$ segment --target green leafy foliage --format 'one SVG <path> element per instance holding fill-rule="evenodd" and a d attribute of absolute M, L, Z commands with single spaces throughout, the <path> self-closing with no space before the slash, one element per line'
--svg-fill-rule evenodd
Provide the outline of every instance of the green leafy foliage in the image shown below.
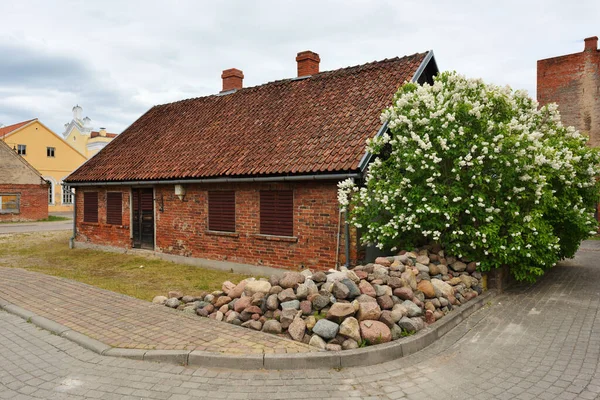
<path fill-rule="evenodd" d="M 376 155 L 361 186 L 348 179 L 339 184 L 339 202 L 349 210 L 351 224 L 361 229 L 363 241 L 383 249 L 409 248 L 433 241 L 441 244 L 449 253 L 480 262 L 479 269 L 484 271 L 508 264 L 515 279 L 533 281 L 562 258 L 573 256 L 580 243 L 598 229 L 592 212 L 599 199 L 600 152 L 586 145 L 587 138 L 571 127 L 562 126 L 556 104 L 541 107 L 524 92 L 486 84 L 480 80 L 468 79 L 455 73 L 447 72 L 437 76 L 433 85 L 404 84 L 395 95 L 392 106 L 382 112 L 382 120 L 388 124 L 389 131 L 367 143 L 368 151 Z"/>

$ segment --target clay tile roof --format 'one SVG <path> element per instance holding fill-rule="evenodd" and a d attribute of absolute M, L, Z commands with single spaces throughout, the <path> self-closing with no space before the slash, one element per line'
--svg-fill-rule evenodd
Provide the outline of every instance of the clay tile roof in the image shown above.
<path fill-rule="evenodd" d="M 3 136 L 12 132 L 26 125 L 35 120 L 36 119 L 32 119 L 30 120 L 29 120 L 10 125 L 8 126 L 0 127 L 0 136 Z"/>
<path fill-rule="evenodd" d="M 91 131 L 90 138 L 100 137 L 100 132 L 98 131 Z M 118 134 L 112 133 L 110 133 L 106 132 L 106 137 L 109 138 L 114 138 L 118 136 Z"/>
<path fill-rule="evenodd" d="M 400 85 L 411 80 L 428 53 L 420 53 L 317 74 L 305 79 L 288 79 L 239 90 L 234 93 L 195 98 L 153 107 L 68 178 L 68 182 L 91 182 L 153 180 L 329 173 L 356 171 L 365 152 L 365 141 L 375 135 L 381 126 L 380 113 L 386 106 L 390 105 L 394 94 Z"/>

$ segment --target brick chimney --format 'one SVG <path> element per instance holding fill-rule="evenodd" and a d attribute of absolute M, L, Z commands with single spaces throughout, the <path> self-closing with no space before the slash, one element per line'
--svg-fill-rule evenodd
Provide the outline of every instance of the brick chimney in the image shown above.
<path fill-rule="evenodd" d="M 598 49 L 598 39 L 597 35 L 592 37 L 586 38 L 584 39 L 585 43 L 584 51 L 597 51 Z"/>
<path fill-rule="evenodd" d="M 296 59 L 297 62 L 298 76 L 299 77 L 314 75 L 319 73 L 319 68 L 320 58 L 318 54 L 311 51 L 304 51 L 298 53 Z"/>
<path fill-rule="evenodd" d="M 242 71 L 234 68 L 228 69 L 223 71 L 221 76 L 223 84 L 223 88 L 221 92 L 224 92 L 236 89 L 242 89 L 243 85 L 243 80 L 244 76 Z"/>

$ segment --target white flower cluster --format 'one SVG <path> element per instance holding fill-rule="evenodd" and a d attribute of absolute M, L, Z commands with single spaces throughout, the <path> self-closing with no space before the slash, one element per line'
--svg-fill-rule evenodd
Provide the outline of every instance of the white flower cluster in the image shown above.
<path fill-rule="evenodd" d="M 542 108 L 524 92 L 491 85 L 453 73 L 443 73 L 430 85 L 406 84 L 396 95 L 392 105 L 382 112 L 381 120 L 387 123 L 389 131 L 368 141 L 366 149 L 375 156 L 360 187 L 350 180 L 339 183 L 339 203 L 344 208 L 351 206 L 351 222 L 358 227 L 365 227 L 363 240 L 381 247 L 399 245 L 398 240 L 416 241 L 425 238 L 441 242 L 454 251 L 481 257 L 487 255 L 508 263 L 519 255 L 539 264 L 549 249 L 560 249 L 559 241 L 548 223 L 543 222 L 543 215 L 550 213 L 566 213 L 588 232 L 593 220 L 590 210 L 589 195 L 597 187 L 596 177 L 600 175 L 600 154 L 586 147 L 586 137 L 572 128 L 562 126 L 557 108 L 554 104 Z"/>

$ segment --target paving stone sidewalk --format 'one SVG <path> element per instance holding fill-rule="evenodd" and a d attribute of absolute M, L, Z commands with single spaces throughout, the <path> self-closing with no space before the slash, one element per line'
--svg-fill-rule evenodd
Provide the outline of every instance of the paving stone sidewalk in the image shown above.
<path fill-rule="evenodd" d="M 18 317 L 0 311 L 0 399 L 37 399 L 74 400 L 95 398 L 122 400 L 155 399 L 181 400 L 204 399 L 258 399 L 262 400 L 291 399 L 397 399 L 418 400 L 441 399 L 600 399 L 600 262 L 598 258 L 600 243 L 586 243 L 575 259 L 560 264 L 534 285 L 521 285 L 494 299 L 489 308 L 479 310 L 431 346 L 407 357 L 378 365 L 337 370 L 245 371 L 171 365 L 100 356 L 58 336 L 37 328 Z"/>
<path fill-rule="evenodd" d="M 15 268 L 0 268 L 0 298 L 104 343 L 113 347 L 149 350 L 198 350 L 226 354 L 254 354 L 311 352 L 316 350 L 306 345 L 273 335 L 255 331 L 205 318 L 187 315 L 169 308 L 74 281 Z"/>

